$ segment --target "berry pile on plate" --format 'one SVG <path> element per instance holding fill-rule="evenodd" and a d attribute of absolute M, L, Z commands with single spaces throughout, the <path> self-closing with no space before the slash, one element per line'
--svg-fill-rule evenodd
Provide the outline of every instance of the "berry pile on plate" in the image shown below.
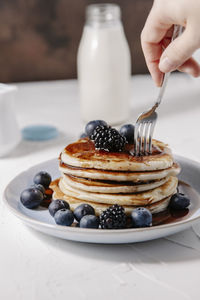
<path fill-rule="evenodd" d="M 82 204 L 80 205 L 72 212 L 68 203 L 65 201 L 57 199 L 58 200 L 53 200 L 49 206 L 49 212 L 52 217 L 54 217 L 56 224 L 61 225 L 67 226 L 71 226 L 75 219 L 77 222 L 76 226 L 78 226 L 82 228 L 98 228 L 99 226 L 99 218 L 95 216 L 95 212 L 93 207 L 91 205 L 87 204 Z"/>
<path fill-rule="evenodd" d="M 48 196 L 46 193 L 47 188 L 48 189 L 51 182 L 51 177 L 47 172 L 43 171 L 41 171 L 34 176 L 33 181 L 33 185 L 32 185 L 28 188 L 22 191 L 20 198 L 21 203 L 27 208 L 31 209 L 36 208 L 43 203 Z"/>
<path fill-rule="evenodd" d="M 117 129 L 113 128 L 106 123 L 105 121 L 101 120 L 93 120 L 95 121 L 91 121 L 86 125 L 85 129 L 85 132 L 81 134 L 80 138 L 88 137 L 94 142 L 95 146 L 96 149 L 100 150 L 104 150 L 110 152 L 110 151 L 114 152 L 118 152 L 122 151 L 127 143 L 129 143 L 130 144 L 134 142 L 134 125 L 130 124 L 126 124 L 121 127 L 119 131 Z"/>
<path fill-rule="evenodd" d="M 111 206 L 107 210 L 103 211 L 99 217 L 95 216 L 95 210 L 91 205 L 87 204 L 81 204 L 72 212 L 69 205 L 66 201 L 60 200 L 53 200 L 49 207 L 49 212 L 54 219 L 57 224 L 60 225 L 71 226 L 75 219 L 77 221 L 76 226 L 82 228 L 91 228 L 95 229 L 99 228 L 106 229 L 122 229 L 127 228 L 127 223 L 128 219 L 122 206 L 116 204 Z M 131 216 L 132 220 L 132 225 L 135 227 L 148 227 L 152 225 L 152 215 L 150 211 L 145 208 L 138 208 L 133 211 Z"/>

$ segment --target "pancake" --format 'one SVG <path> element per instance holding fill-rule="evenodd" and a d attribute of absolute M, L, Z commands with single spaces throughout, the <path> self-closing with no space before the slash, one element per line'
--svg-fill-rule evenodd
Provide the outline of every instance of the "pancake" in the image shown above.
<path fill-rule="evenodd" d="M 76 167 L 105 170 L 132 171 L 150 171 L 161 170 L 172 167 L 173 163 L 173 158 L 170 150 L 164 143 L 154 140 L 153 141 L 153 147 L 152 154 L 147 156 L 134 156 L 130 154 L 130 150 L 134 147 L 131 145 L 127 144 L 125 150 L 121 152 L 116 153 L 112 152 L 100 151 L 95 149 L 94 144 L 89 138 L 83 138 L 73 143 L 68 145 L 62 152 L 60 156 L 61 160 L 64 164 Z"/>
<path fill-rule="evenodd" d="M 108 193 L 115 193 L 113 194 L 120 193 L 136 193 L 153 189 L 162 185 L 169 179 L 166 177 L 162 179 L 152 181 L 145 183 L 135 183 L 130 181 L 128 182 L 106 181 L 88 179 L 79 177 L 62 174 L 63 181 L 68 185 L 75 189 L 81 190 L 89 192 L 103 193 L 107 194 Z"/>
<path fill-rule="evenodd" d="M 53 199 L 60 199 L 68 202 L 72 211 L 78 206 L 83 203 L 86 203 L 92 205 L 95 210 L 95 214 L 98 216 L 105 210 L 110 206 L 109 204 L 97 203 L 81 200 L 74 197 L 69 196 L 63 193 L 60 189 L 58 184 L 60 180 L 56 180 L 51 183 L 50 187 L 53 191 Z M 146 206 L 145 207 L 149 209 L 153 214 L 161 212 L 167 209 L 168 206 L 172 195 L 170 195 L 170 196 L 159 201 L 154 203 L 152 203 Z M 139 206 L 132 206 L 124 205 L 125 212 L 129 215 L 131 214 L 132 210 Z"/>
<path fill-rule="evenodd" d="M 59 187 L 62 192 L 70 197 L 76 198 L 83 201 L 89 201 L 93 203 L 103 203 L 111 205 L 116 204 L 116 203 L 123 206 L 125 205 L 138 206 L 145 206 L 159 201 L 163 199 L 168 197 L 176 192 L 178 183 L 178 179 L 176 177 L 170 176 L 166 182 L 161 186 L 148 191 L 135 194 L 134 193 L 130 194 L 113 194 L 93 193 L 80 190 L 73 188 L 66 183 L 62 177 L 59 181 Z"/>
<path fill-rule="evenodd" d="M 60 160 L 59 169 L 62 177 L 55 181 L 51 185 L 54 199 L 62 199 L 68 202 L 72 210 L 82 203 L 88 203 L 94 208 L 97 215 L 101 214 L 105 210 L 113 204 L 117 204 L 123 206 L 127 214 L 130 214 L 135 207 L 147 207 L 153 214 L 166 210 L 170 201 L 172 195 L 177 192 L 178 180 L 176 176 L 180 171 L 179 165 L 174 162 L 171 152 L 167 145 L 157 140 L 153 140 L 153 149 L 151 155 L 143 156 L 138 156 L 130 155 L 134 145 L 126 144 L 125 149 L 120 152 L 110 152 L 102 150 L 96 150 L 93 142 L 88 138 L 82 138 L 75 142 L 68 145 L 61 153 L 59 159 Z"/>
<path fill-rule="evenodd" d="M 66 165 L 62 162 L 60 162 L 59 169 L 61 172 L 67 174 L 79 177 L 94 179 L 102 180 L 121 181 L 119 182 L 124 181 L 143 182 L 156 180 L 171 176 L 176 176 L 180 171 L 180 166 L 176 163 L 172 163 L 174 164 L 170 167 L 162 170 L 137 172 L 117 171 L 103 170 L 92 168 L 88 168 L 74 167 L 67 165 Z"/>

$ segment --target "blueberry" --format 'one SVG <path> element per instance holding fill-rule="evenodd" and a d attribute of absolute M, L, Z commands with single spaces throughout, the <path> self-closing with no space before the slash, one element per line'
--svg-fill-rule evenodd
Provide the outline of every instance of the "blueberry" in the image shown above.
<path fill-rule="evenodd" d="M 86 133 L 82 133 L 81 135 L 80 133 L 80 138 L 84 138 L 88 136 L 87 135 Z"/>
<path fill-rule="evenodd" d="M 80 228 L 92 228 L 97 229 L 99 226 L 99 218 L 94 215 L 86 215 L 82 217 L 80 221 Z"/>
<path fill-rule="evenodd" d="M 21 202 L 25 207 L 30 209 L 35 208 L 39 206 L 43 200 L 44 196 L 42 192 L 39 189 L 35 188 L 30 188 L 23 190 L 20 196 L 20 200 Z"/>
<path fill-rule="evenodd" d="M 72 224 L 74 220 L 74 216 L 71 210 L 64 208 L 62 209 L 61 209 L 56 212 L 54 216 L 54 221 L 55 219 L 56 224 L 61 225 L 67 226 L 71 226 L 71 224 Z"/>
<path fill-rule="evenodd" d="M 128 143 L 133 143 L 134 141 L 134 127 L 135 129 L 134 125 L 130 124 L 125 124 L 127 125 L 123 125 L 120 129 L 120 134 L 125 137 Z"/>
<path fill-rule="evenodd" d="M 31 186 L 31 188 L 35 188 L 39 190 L 43 193 L 44 196 L 45 194 L 45 189 L 43 185 L 39 184 L 35 184 Z"/>
<path fill-rule="evenodd" d="M 105 121 L 101 120 L 93 120 L 95 121 L 90 121 L 90 122 L 86 124 L 85 131 L 85 133 L 88 135 L 86 136 L 90 136 L 93 132 L 96 127 L 100 125 L 107 126 L 107 123 Z"/>
<path fill-rule="evenodd" d="M 143 207 L 139 207 L 139 208 L 134 209 L 131 214 L 131 216 L 133 227 L 150 227 L 152 224 L 152 216 L 151 212 L 147 209 Z"/>
<path fill-rule="evenodd" d="M 94 209 L 91 205 L 87 204 L 82 204 L 77 207 L 76 208 L 74 211 L 74 215 L 77 221 L 79 222 L 83 216 L 88 215 L 95 215 L 95 213 Z"/>
<path fill-rule="evenodd" d="M 57 211 L 64 208 L 66 209 L 70 209 L 70 208 L 69 204 L 65 201 L 57 199 L 58 200 L 53 200 L 50 204 L 48 208 L 50 215 L 53 217 Z"/>
<path fill-rule="evenodd" d="M 51 182 L 51 176 L 46 172 L 44 171 L 40 171 L 42 172 L 37 173 L 34 178 L 33 180 L 35 184 L 40 184 L 46 188 L 48 188 Z"/>
<path fill-rule="evenodd" d="M 182 210 L 186 208 L 190 205 L 190 199 L 188 197 L 181 193 L 177 193 L 175 194 L 171 197 L 170 204 L 170 208 L 174 209 L 175 210 Z"/>

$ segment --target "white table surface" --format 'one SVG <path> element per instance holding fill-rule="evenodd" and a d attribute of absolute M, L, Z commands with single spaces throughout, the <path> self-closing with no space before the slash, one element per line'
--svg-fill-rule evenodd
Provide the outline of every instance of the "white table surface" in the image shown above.
<path fill-rule="evenodd" d="M 26 227 L 16 217 L 11 214 L 1 201 L 0 206 L 0 300 L 18 300 L 93 299 L 98 300 L 117 299 L 156 299 L 177 299 L 200 299 L 200 240 L 192 228 L 175 235 L 157 240 L 143 243 L 123 245 L 102 245 L 84 244 L 62 240 L 42 234 Z M 22 142 L 9 156 L 0 159 L 0 194 L 2 195 L 4 188 L 13 177 L 30 166 L 48 159 L 56 157 L 69 139 L 77 138 L 82 129 L 78 107 L 78 93 L 76 81 L 56 81 L 52 82 L 28 83 L 18 84 L 19 90 L 16 101 L 16 111 L 20 127 L 30 124 L 41 123 L 47 123 L 54 124 L 61 132 L 60 137 L 55 140 L 44 142 Z M 172 75 L 169 82 L 164 101 L 159 110 L 159 118 L 154 136 L 168 143 L 175 153 L 200 161 L 200 79 L 195 80 L 183 75 Z M 132 121 L 134 122 L 137 115 L 150 105 L 151 101 L 155 99 L 158 92 L 149 76 L 134 76 L 132 84 Z"/>

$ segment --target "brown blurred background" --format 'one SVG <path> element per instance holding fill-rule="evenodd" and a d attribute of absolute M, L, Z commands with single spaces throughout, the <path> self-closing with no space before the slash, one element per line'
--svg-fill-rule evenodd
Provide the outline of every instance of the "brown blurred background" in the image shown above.
<path fill-rule="evenodd" d="M 86 5 L 93 3 L 105 3 L 106 1 L 97 0 L 4 0 L 0 0 L 0 82 L 32 81 L 37 80 L 46 80 L 76 78 L 76 59 L 77 51 L 83 28 L 85 18 L 84 14 Z M 140 41 L 140 33 L 142 29 L 149 11 L 152 5 L 153 0 L 117 0 L 108 2 L 118 3 L 122 10 L 122 17 L 126 35 L 128 40 L 131 51 L 133 66 L 133 73 L 146 73 L 147 70 L 141 48 Z"/>

